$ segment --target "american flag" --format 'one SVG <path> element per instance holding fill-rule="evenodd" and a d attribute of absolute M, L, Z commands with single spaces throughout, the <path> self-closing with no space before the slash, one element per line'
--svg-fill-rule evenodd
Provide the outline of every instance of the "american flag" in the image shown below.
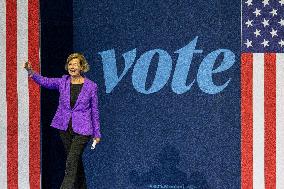
<path fill-rule="evenodd" d="M 284 53 L 284 0 L 247 0 L 242 2 L 242 44 L 241 67 L 241 113 L 242 131 L 241 144 L 242 158 L 241 162 L 242 172 L 242 188 L 271 189 L 280 189 L 284 187 Z"/>
<path fill-rule="evenodd" d="M 241 115 L 242 127 L 241 150 L 242 154 L 241 167 L 242 189 L 248 189 L 253 188 L 260 189 L 264 188 L 271 189 L 275 188 L 280 189 L 284 187 L 284 53 L 284 0 L 242 0 L 242 37 L 241 46 L 242 50 L 241 61 Z M 35 189 L 40 189 L 40 88 L 33 81 L 29 80 L 26 72 L 21 66 L 27 59 L 31 62 L 35 71 L 39 72 L 39 0 L 0 0 L 0 67 L 1 72 L 0 103 L 1 108 L 0 115 L 0 189 L 10 188 Z"/>
<path fill-rule="evenodd" d="M 0 128 L 0 188 L 3 189 L 9 188 L 14 189 L 20 188 L 25 189 L 36 189 L 40 188 L 40 98 L 40 88 L 35 83 L 28 79 L 27 73 L 22 66 L 24 62 L 28 60 L 33 63 L 34 70 L 39 71 L 39 0 L 0 0 L 0 68 L 1 72 L 0 103 L 1 110 Z"/>

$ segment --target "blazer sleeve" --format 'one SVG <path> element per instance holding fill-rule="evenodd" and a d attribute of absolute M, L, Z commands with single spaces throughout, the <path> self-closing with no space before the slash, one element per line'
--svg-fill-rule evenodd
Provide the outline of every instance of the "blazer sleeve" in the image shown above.
<path fill-rule="evenodd" d="M 92 121 L 93 131 L 93 135 L 91 135 L 95 138 L 101 138 L 100 127 L 99 116 L 98 101 L 98 97 L 97 90 L 98 92 L 97 86 L 98 85 L 94 84 L 94 89 L 92 93 L 91 100 L 91 107 Z"/>
<path fill-rule="evenodd" d="M 43 87 L 50 89 L 57 89 L 58 91 L 59 87 L 60 81 L 62 78 L 50 78 L 42 76 L 39 74 L 35 72 L 33 72 L 28 76 L 30 77 L 38 84 Z"/>

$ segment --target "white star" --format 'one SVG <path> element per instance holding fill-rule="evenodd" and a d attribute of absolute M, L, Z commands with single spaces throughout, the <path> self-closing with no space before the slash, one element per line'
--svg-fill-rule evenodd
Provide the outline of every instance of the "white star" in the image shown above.
<path fill-rule="evenodd" d="M 278 43 L 281 47 L 284 46 L 284 42 L 281 38 L 281 42 L 280 40 Z"/>
<path fill-rule="evenodd" d="M 269 26 L 269 20 L 266 20 L 265 17 L 262 23 L 264 26 L 264 27 Z"/>
<path fill-rule="evenodd" d="M 256 10 L 252 13 L 254 13 L 256 17 L 262 14 L 260 12 L 262 11 L 256 8 Z"/>
<path fill-rule="evenodd" d="M 272 31 L 269 33 L 272 35 L 272 39 L 274 36 L 279 36 L 277 34 L 277 30 L 274 30 L 272 27 Z"/>
<path fill-rule="evenodd" d="M 264 39 L 265 40 L 261 43 L 264 47 L 269 46 L 269 43 L 268 45 L 269 41 L 267 41 Z"/>
<path fill-rule="evenodd" d="M 254 26 L 252 24 L 253 20 L 249 20 L 246 22 L 244 23 L 248 26 L 246 27 Z"/>
<path fill-rule="evenodd" d="M 255 33 L 254 31 L 255 37 L 261 36 L 260 32 L 261 30 L 256 29 Z"/>
<path fill-rule="evenodd" d="M 279 3 L 282 5 L 280 6 L 284 5 L 284 0 L 279 0 Z"/>
<path fill-rule="evenodd" d="M 243 43 L 248 47 L 246 48 L 252 47 L 252 41 L 251 41 L 247 39 L 246 43 Z"/>
<path fill-rule="evenodd" d="M 277 15 L 277 9 L 274 9 L 270 12 L 272 15 L 273 16 Z"/>
<path fill-rule="evenodd" d="M 262 2 L 264 7 L 267 5 L 269 5 L 269 0 L 263 0 Z"/>
<path fill-rule="evenodd" d="M 248 0 L 245 2 L 247 5 L 248 6 L 252 5 L 252 0 Z"/>
<path fill-rule="evenodd" d="M 282 26 L 284 26 L 284 19 L 281 19 L 278 23 Z"/>

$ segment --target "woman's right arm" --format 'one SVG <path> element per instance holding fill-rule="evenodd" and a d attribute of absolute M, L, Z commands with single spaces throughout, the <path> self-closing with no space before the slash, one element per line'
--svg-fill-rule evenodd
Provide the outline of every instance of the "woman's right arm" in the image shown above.
<path fill-rule="evenodd" d="M 30 77 L 38 84 L 43 87 L 50 89 L 57 89 L 58 91 L 59 87 L 60 81 L 62 78 L 50 78 L 42 76 L 40 74 L 33 71 L 30 64 L 27 61 L 24 65 L 24 67 L 28 72 L 29 77 Z"/>

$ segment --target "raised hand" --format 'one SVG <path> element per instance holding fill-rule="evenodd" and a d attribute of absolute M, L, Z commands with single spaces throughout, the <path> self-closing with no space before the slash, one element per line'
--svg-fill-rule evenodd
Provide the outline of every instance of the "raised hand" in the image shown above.
<path fill-rule="evenodd" d="M 31 64 L 27 61 L 27 63 L 26 61 L 23 65 L 23 69 L 24 67 L 28 72 L 29 77 L 31 77 L 32 76 L 34 72 L 33 72 Z"/>
<path fill-rule="evenodd" d="M 31 65 L 28 61 L 23 64 L 23 69 L 24 67 L 27 71 L 32 70 L 32 66 Z"/>

